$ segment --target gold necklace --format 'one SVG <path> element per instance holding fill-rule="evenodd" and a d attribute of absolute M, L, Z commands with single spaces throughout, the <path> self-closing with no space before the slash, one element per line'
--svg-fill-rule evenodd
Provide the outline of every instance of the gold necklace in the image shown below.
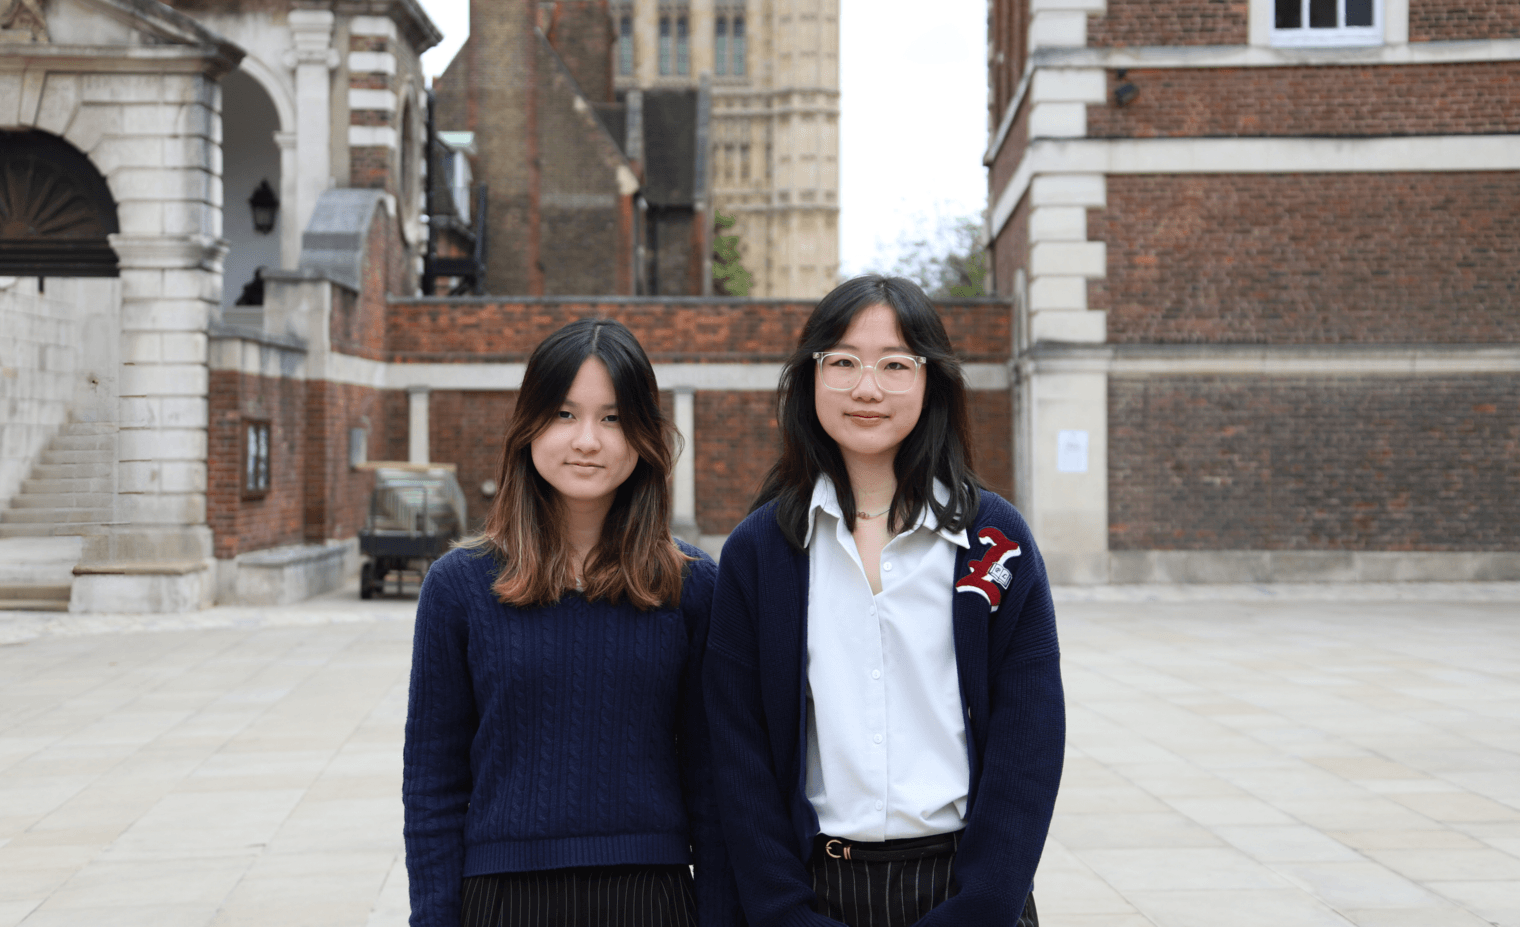
<path fill-rule="evenodd" d="M 857 513 L 857 517 L 863 519 L 871 519 L 878 518 L 884 515 L 892 509 L 892 505 L 890 505 L 877 513 Z"/>

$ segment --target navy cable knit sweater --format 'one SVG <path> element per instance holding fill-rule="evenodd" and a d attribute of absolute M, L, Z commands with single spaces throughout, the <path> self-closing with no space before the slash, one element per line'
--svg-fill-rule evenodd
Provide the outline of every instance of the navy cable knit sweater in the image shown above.
<path fill-rule="evenodd" d="M 491 873 L 623 864 L 694 865 L 698 916 L 704 924 L 731 923 L 738 910 L 714 805 L 706 723 L 701 700 L 701 666 L 716 568 L 708 556 L 682 543 L 682 551 L 700 558 L 690 564 L 678 607 L 641 611 L 629 604 L 590 603 L 574 593 L 551 606 L 520 608 L 504 605 L 490 592 L 498 561 L 477 551 L 456 549 L 437 561 L 426 577 L 418 602 L 404 760 L 405 836 L 413 925 L 458 925 L 462 878 Z"/>

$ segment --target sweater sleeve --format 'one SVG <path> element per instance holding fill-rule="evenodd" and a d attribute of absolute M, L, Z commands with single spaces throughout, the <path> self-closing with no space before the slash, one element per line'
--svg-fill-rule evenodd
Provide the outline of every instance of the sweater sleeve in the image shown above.
<path fill-rule="evenodd" d="M 799 857 L 785 797 L 792 784 L 782 783 L 773 761 L 762 702 L 757 632 L 760 595 L 757 560 L 753 539 L 740 527 L 724 546 L 713 597 L 712 620 L 703 677 L 714 752 L 714 771 L 723 829 L 745 913 L 751 925 L 836 925 L 811 909 L 815 899 L 807 869 Z"/>
<path fill-rule="evenodd" d="M 698 923 L 704 925 L 734 925 L 742 922 L 734 878 L 722 834 L 713 779 L 711 743 L 702 690 L 702 666 L 708 635 L 713 587 L 718 567 L 704 554 L 691 564 L 689 574 L 683 585 L 681 607 L 688 628 L 689 656 L 682 680 L 679 746 L 684 797 L 691 835 Z M 694 548 L 686 553 L 699 554 Z"/>
<path fill-rule="evenodd" d="M 1021 912 L 1043 849 L 1062 772 L 1065 736 L 1065 716 L 1053 603 L 1042 559 L 1023 528 L 1026 578 L 1004 600 L 1009 612 L 996 615 L 989 643 L 989 719 L 977 793 L 955 864 L 959 893 L 931 911 L 920 925 L 1015 924 Z"/>
<path fill-rule="evenodd" d="M 470 555 L 458 550 L 435 564 L 423 583 L 418 602 L 405 739 L 403 780 L 404 830 L 412 925 L 455 925 L 459 924 L 465 818 L 472 790 L 470 748 L 479 724 L 468 663 L 468 629 L 465 606 L 458 595 L 452 576 Z"/>

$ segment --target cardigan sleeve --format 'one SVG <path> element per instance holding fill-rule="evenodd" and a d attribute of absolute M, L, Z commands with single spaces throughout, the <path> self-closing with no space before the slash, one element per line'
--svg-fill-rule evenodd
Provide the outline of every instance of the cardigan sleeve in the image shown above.
<path fill-rule="evenodd" d="M 679 739 L 683 794 L 691 833 L 698 923 L 704 925 L 732 925 L 742 923 L 737 891 L 720 824 L 713 779 L 711 741 L 702 690 L 703 659 L 708 636 L 713 587 L 717 570 L 716 564 L 704 553 L 683 547 L 687 554 L 701 554 L 698 560 L 692 562 L 682 590 L 681 607 L 688 628 L 689 654 L 681 685 Z"/>
<path fill-rule="evenodd" d="M 403 773 L 404 828 L 412 925 L 458 925 L 460 914 L 460 894 L 464 857 L 464 826 L 472 788 L 470 748 L 479 724 L 468 663 L 468 626 L 465 608 L 453 584 L 456 569 L 467 565 L 468 552 L 457 550 L 435 564 L 426 577 L 419 596 L 414 637 Z"/>
<path fill-rule="evenodd" d="M 715 760 L 714 769 L 724 831 L 744 910 L 751 925 L 837 925 L 812 910 L 815 897 L 807 870 L 799 857 L 784 790 L 789 788 L 774 765 L 762 701 L 757 631 L 761 598 L 758 560 L 753 538 L 743 524 L 724 546 L 713 597 L 712 619 L 703 676 Z"/>
<path fill-rule="evenodd" d="M 1043 849 L 1061 776 L 1065 738 L 1065 714 L 1053 604 L 1044 565 L 1020 518 L 1015 517 L 1025 552 L 1022 578 L 1005 598 L 1004 607 L 1016 607 L 997 614 L 989 641 L 989 716 L 976 796 L 955 864 L 959 893 L 930 912 L 920 925 L 1015 924 L 1021 912 Z"/>

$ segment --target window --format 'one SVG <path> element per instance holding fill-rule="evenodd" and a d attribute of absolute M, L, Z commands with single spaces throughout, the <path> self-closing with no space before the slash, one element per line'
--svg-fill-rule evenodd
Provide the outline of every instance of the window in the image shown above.
<path fill-rule="evenodd" d="M 659 74 L 664 75 L 672 74 L 671 17 L 662 15 L 659 20 Z"/>
<path fill-rule="evenodd" d="M 732 63 L 731 72 L 733 76 L 744 76 L 746 72 L 746 57 L 745 16 L 737 15 L 732 18 Z"/>
<path fill-rule="evenodd" d="M 617 47 L 618 75 L 627 76 L 633 74 L 633 43 L 632 16 L 624 13 L 619 20 Z"/>
<path fill-rule="evenodd" d="M 1272 44 L 1282 46 L 1322 46 L 1379 44 L 1383 43 L 1382 0 L 1274 0 Z"/>
<path fill-rule="evenodd" d="M 680 75 L 688 75 L 690 71 L 690 54 L 687 16 L 681 15 L 676 18 L 676 73 Z"/>
<path fill-rule="evenodd" d="M 270 485 L 270 426 L 268 420 L 244 420 L 242 497 L 246 499 L 257 499 L 267 495 Z"/>
<path fill-rule="evenodd" d="M 727 59 L 728 55 L 727 36 L 727 30 L 728 24 L 727 17 L 719 15 L 715 21 L 715 73 L 720 76 L 727 75 Z"/>

